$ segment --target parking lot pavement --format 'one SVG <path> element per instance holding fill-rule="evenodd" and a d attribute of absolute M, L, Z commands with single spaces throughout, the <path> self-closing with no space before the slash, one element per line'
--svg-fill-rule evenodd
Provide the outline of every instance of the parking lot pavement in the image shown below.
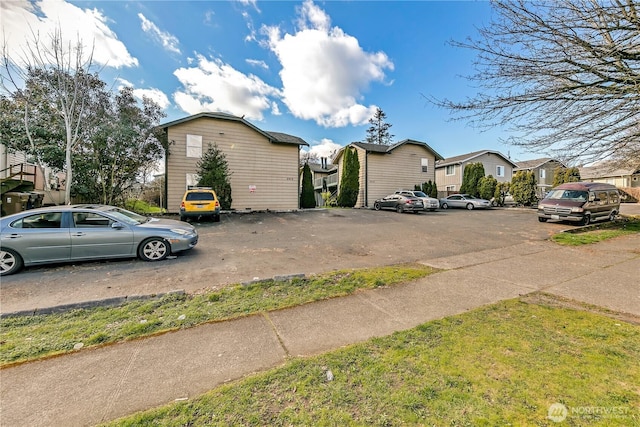
<path fill-rule="evenodd" d="M 550 223 L 542 224 L 537 221 L 535 211 L 530 209 L 451 210 L 421 213 L 417 215 L 364 209 L 318 209 L 306 211 L 275 213 L 224 214 L 220 223 L 207 222 L 195 223 L 200 236 L 198 245 L 191 251 L 160 262 L 146 262 L 135 260 L 96 262 L 28 268 L 16 275 L 3 277 L 0 298 L 0 312 L 8 313 L 110 298 L 163 293 L 179 290 L 192 292 L 281 275 L 318 273 L 340 269 L 361 268 L 457 256 L 470 256 L 488 250 L 498 253 L 516 246 L 546 240 L 551 234 L 573 225 Z"/>

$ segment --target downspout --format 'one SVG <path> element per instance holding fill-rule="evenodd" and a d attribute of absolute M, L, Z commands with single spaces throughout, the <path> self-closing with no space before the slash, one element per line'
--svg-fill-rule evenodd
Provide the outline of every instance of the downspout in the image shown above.
<path fill-rule="evenodd" d="M 296 210 L 299 210 L 301 207 L 301 183 L 300 162 L 300 154 L 301 146 L 297 145 L 298 148 L 297 153 L 297 172 L 298 170 L 297 177 L 297 205 Z M 314 198 L 315 196 L 315 188 L 314 190 Z"/>
<path fill-rule="evenodd" d="M 368 207 L 368 156 L 368 150 L 365 150 L 365 180 L 364 187 L 365 185 L 364 192 L 364 199 L 365 204 L 364 207 Z"/>

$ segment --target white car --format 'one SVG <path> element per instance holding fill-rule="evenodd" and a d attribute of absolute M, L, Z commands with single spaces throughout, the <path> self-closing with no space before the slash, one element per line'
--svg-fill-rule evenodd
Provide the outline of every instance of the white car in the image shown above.
<path fill-rule="evenodd" d="M 416 197 L 422 200 L 424 208 L 424 210 L 434 211 L 440 207 L 440 204 L 438 200 L 427 195 L 424 192 L 416 190 L 399 190 L 394 194 L 400 194 L 402 195 Z"/>

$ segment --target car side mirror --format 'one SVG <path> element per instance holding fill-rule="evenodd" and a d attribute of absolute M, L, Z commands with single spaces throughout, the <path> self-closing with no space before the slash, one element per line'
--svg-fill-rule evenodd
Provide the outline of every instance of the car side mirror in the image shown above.
<path fill-rule="evenodd" d="M 125 225 L 119 222 L 114 222 L 111 226 L 111 228 L 116 229 L 123 229 Z"/>

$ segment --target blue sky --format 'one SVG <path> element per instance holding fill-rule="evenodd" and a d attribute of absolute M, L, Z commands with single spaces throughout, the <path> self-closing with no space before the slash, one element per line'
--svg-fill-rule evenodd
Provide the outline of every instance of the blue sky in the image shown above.
<path fill-rule="evenodd" d="M 144 1 L 119 1 L 1 0 L 0 7 L 2 34 L 12 56 L 17 58 L 33 30 L 43 35 L 61 26 L 65 40 L 75 41 L 79 36 L 86 45 L 94 44 L 94 63 L 99 67 L 102 79 L 115 87 L 131 85 L 138 96 L 150 96 L 165 109 L 166 122 L 203 111 L 221 111 L 242 116 L 263 130 L 290 133 L 306 140 L 314 152 L 324 155 L 340 146 L 365 139 L 369 119 L 378 106 L 385 112 L 396 142 L 408 138 L 426 142 L 445 158 L 482 149 L 497 150 L 517 161 L 541 157 L 500 143 L 509 134 L 499 129 L 483 132 L 462 122 L 452 122 L 448 111 L 439 109 L 428 103 L 425 96 L 463 100 L 476 94 L 476 89 L 462 76 L 472 74 L 473 52 L 452 47 L 447 42 L 477 36 L 477 28 L 490 22 L 491 8 L 487 1 Z"/>

